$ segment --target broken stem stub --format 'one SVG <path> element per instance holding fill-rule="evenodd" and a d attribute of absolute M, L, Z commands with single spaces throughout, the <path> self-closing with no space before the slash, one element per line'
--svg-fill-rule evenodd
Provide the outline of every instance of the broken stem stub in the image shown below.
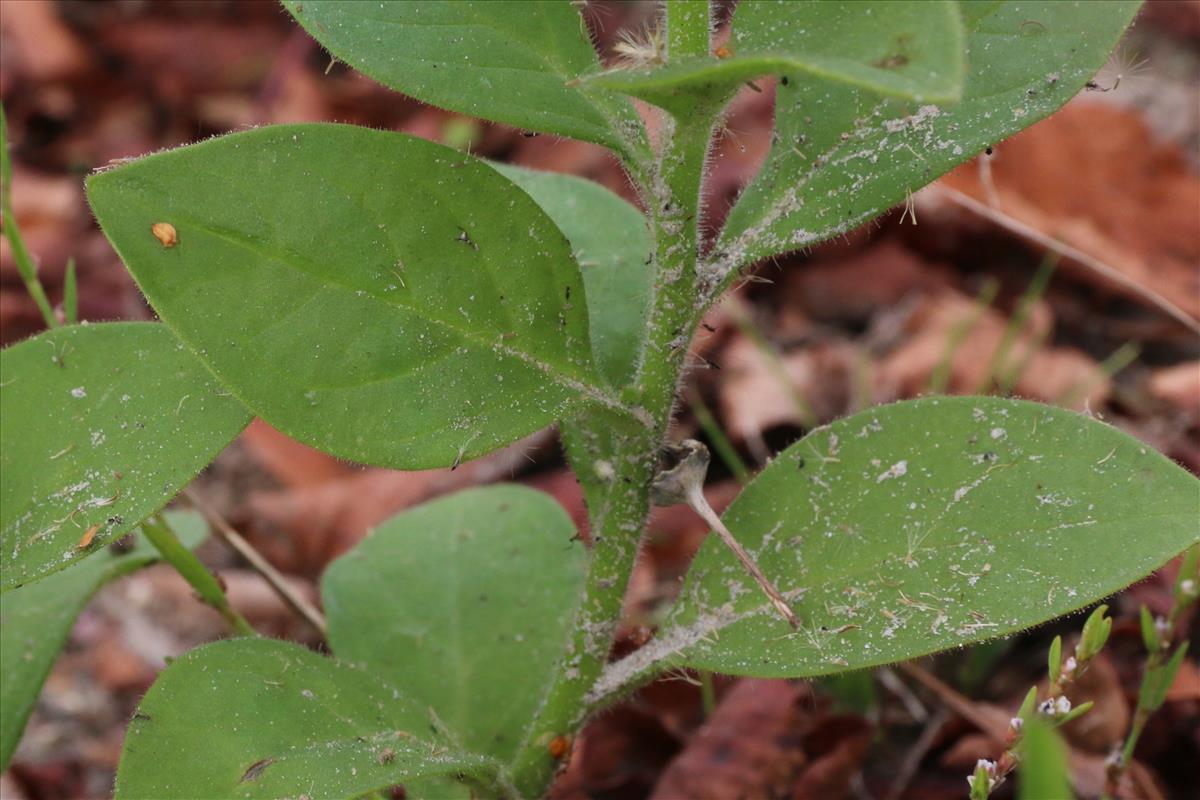
<path fill-rule="evenodd" d="M 658 473 L 651 487 L 650 498 L 655 505 L 663 506 L 685 504 L 691 507 L 721 538 L 743 565 L 785 620 L 794 628 L 799 628 L 799 621 L 779 591 L 761 570 L 754 559 L 735 538 L 709 504 L 702 492 L 710 457 L 705 445 L 695 440 L 689 439 L 668 447 L 666 454 L 672 463 Z"/>

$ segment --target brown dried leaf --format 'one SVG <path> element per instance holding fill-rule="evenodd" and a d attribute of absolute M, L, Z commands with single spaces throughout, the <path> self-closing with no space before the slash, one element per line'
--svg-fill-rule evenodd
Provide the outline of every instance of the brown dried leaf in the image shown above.
<path fill-rule="evenodd" d="M 1184 154 L 1174 145 L 1157 143 L 1139 114 L 1112 105 L 1076 100 L 1054 115 L 999 145 L 989 163 L 999 210 L 1106 263 L 1138 283 L 1171 300 L 1196 319 L 1200 313 L 1200 219 L 1200 179 L 1189 168 Z M 944 178 L 944 183 L 986 203 L 989 197 L 977 162 L 970 162 Z M 1126 289 L 1067 259 L 1062 268 L 1117 293 L 1129 293 Z"/>
<path fill-rule="evenodd" d="M 792 777 L 805 760 L 801 739 L 808 722 L 801 705 L 808 692 L 798 686 L 779 680 L 746 679 L 738 683 L 726 696 L 706 723 L 662 774 L 651 797 L 660 800 L 682 798 L 725 800 L 730 798 L 775 796 L 791 782 Z"/>
<path fill-rule="evenodd" d="M 779 424 L 801 424 L 811 414 L 816 421 L 832 419 L 844 413 L 847 407 L 856 354 L 854 348 L 842 342 L 819 342 L 803 349 L 784 354 L 780 361 L 787 381 L 772 364 L 770 359 L 750 338 L 736 335 L 719 356 L 723 381 L 719 390 L 720 410 L 728 434 L 736 440 L 745 440 L 760 436 L 766 429 Z"/>

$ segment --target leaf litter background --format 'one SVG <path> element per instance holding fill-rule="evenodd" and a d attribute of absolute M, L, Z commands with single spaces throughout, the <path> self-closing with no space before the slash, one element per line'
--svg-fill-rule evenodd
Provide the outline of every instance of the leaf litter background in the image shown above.
<path fill-rule="evenodd" d="M 1097 84 L 1054 117 L 1001 144 L 879 220 L 839 240 L 765 264 L 710 316 L 696 343 L 678 433 L 703 438 L 706 411 L 726 430 L 738 455 L 752 470 L 809 428 L 867 406 L 943 388 L 951 394 L 995 390 L 1090 411 L 1200 472 L 1200 349 L 1196 335 L 1147 297 L 1161 297 L 1195 321 L 1200 314 L 1200 2 L 1152 0 Z M 0 85 L 13 143 L 15 211 L 53 301 L 60 300 L 66 260 L 78 262 L 81 319 L 147 319 L 151 314 L 91 218 L 81 193 L 83 175 L 112 161 L 263 123 L 335 120 L 406 132 L 470 148 L 482 156 L 593 179 L 633 199 L 616 163 L 599 147 L 477 123 L 393 94 L 330 59 L 275 3 L 216 0 L 65 2 L 6 0 L 0 6 Z M 706 714 L 694 676 L 680 674 L 649 687 L 589 725 L 553 789 L 554 798 L 961 798 L 974 761 L 999 753 L 998 739 L 1028 686 L 1042 677 L 1049 640 L 1078 632 L 1082 616 L 967 652 L 947 654 L 919 665 L 937 684 L 898 667 L 819 683 L 716 678 L 716 708 Z M 317 453 L 256 422 L 194 485 L 310 596 L 324 567 L 395 511 L 463 487 L 514 479 L 550 493 L 582 524 L 583 502 L 550 431 L 457 469 L 409 473 L 364 469 Z M 142 571 L 102 591 L 83 614 L 48 682 L 0 792 L 4 800 L 108 797 L 128 715 L 167 657 L 224 635 L 222 623 L 168 567 Z M 1117 620 L 1112 641 L 1071 700 L 1095 699 L 1098 707 L 1068 730 L 1076 785 L 1098 794 L 1106 751 L 1126 730 L 1142 666 L 1137 606 L 1166 611 L 1174 568 L 1170 567 L 1110 601 Z M 1128 796 L 1182 798 L 1194 789 L 1193 767 L 1200 754 L 1200 671 L 1193 660 L 1184 667 L 1140 744 Z M 675 507 L 654 512 L 644 554 L 630 585 L 618 655 L 644 643 L 706 530 L 690 511 Z M 770 146 L 771 81 L 738 96 L 715 151 L 708 198 L 711 233 Z M 311 631 L 229 553 L 212 544 L 201 552 L 229 584 L 231 601 L 264 633 L 316 644 Z M 0 340 L 9 345 L 41 328 L 4 242 L 0 267 Z M 590 5 L 587 18 L 606 56 L 621 26 L 641 23 L 649 7 Z M 1061 260 L 1043 292 L 1024 304 L 1047 252 L 1039 237 L 1061 240 L 1086 256 Z M 719 509 L 737 494 L 736 467 L 716 458 L 707 491 Z"/>

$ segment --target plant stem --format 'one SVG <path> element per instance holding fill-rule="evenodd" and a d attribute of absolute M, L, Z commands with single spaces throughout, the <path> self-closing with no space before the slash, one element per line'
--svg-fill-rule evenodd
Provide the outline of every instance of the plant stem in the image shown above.
<path fill-rule="evenodd" d="M 1174 589 L 1172 606 L 1166 618 L 1158 621 L 1153 637 L 1153 647 L 1149 647 L 1137 704 L 1129 732 L 1122 747 L 1108 760 L 1103 798 L 1115 797 L 1123 776 L 1132 760 L 1140 737 L 1150 717 L 1161 706 L 1181 660 L 1186 654 L 1188 642 L 1184 641 L 1175 652 L 1171 654 L 1175 631 L 1186 610 L 1200 599 L 1200 545 L 1195 545 L 1184 555 Z M 1150 616 L 1143 607 L 1143 614 Z"/>
<path fill-rule="evenodd" d="M 258 636 L 256 632 L 246 619 L 231 606 L 219 581 L 188 548 L 181 543 L 167 521 L 161 515 L 141 523 L 143 532 L 158 551 L 195 590 L 203 601 L 215 609 L 237 634 L 248 636 Z"/>
<path fill-rule="evenodd" d="M 655 276 L 642 356 L 634 384 L 622 394 L 650 414 L 651 427 L 635 427 L 629 419 L 604 411 L 590 413 L 589 419 L 564 424 L 564 443 L 587 498 L 592 536 L 591 562 L 568 650 L 511 765 L 514 786 L 524 796 L 543 795 L 557 765 L 546 747 L 555 736 L 574 736 L 588 711 L 584 699 L 604 668 L 621 616 L 626 586 L 633 569 L 649 507 L 649 487 L 658 469 L 658 451 L 669 426 L 685 356 L 699 318 L 696 273 L 701 189 L 708 146 L 722 102 L 684 122 L 664 119 L 662 144 L 652 175 L 636 172 L 654 236 Z M 707 55 L 709 25 L 707 3 L 671 0 L 666 7 L 668 36 L 675 55 Z"/>
<path fill-rule="evenodd" d="M 307 621 L 327 640 L 328 636 L 326 620 L 320 611 L 290 585 L 284 576 L 280 573 L 209 504 L 191 489 L 185 489 L 184 493 L 192 503 L 207 519 L 219 538 L 245 560 L 266 582 L 286 604 Z"/>
<path fill-rule="evenodd" d="M 37 276 L 37 267 L 26 247 L 16 222 L 11 203 L 12 166 L 8 148 L 7 123 L 3 108 L 0 105 L 0 220 L 2 220 L 5 236 L 9 240 L 18 271 L 29 293 L 34 300 L 48 328 L 57 328 L 60 324 L 54 314 L 44 289 Z"/>
<path fill-rule="evenodd" d="M 582 700 L 603 670 L 621 615 L 625 589 L 637 556 L 641 532 L 649 509 L 648 488 L 657 466 L 657 433 L 609 426 L 602 421 L 590 431 L 575 431 L 564 437 L 568 444 L 568 452 L 588 495 L 592 544 L 589 569 L 582 598 L 577 608 L 569 647 L 511 765 L 512 780 L 523 797 L 541 796 L 558 764 L 546 746 L 557 736 L 572 737 L 582 723 L 587 709 Z M 591 467 L 603 476 L 589 475 L 584 471 Z M 585 441 L 589 434 L 597 440 Z M 607 457 L 596 459 L 598 452 Z"/>
<path fill-rule="evenodd" d="M 78 292 L 76 266 L 74 258 L 69 258 L 67 262 L 64 283 L 64 292 L 62 306 L 63 317 L 67 325 L 78 323 Z"/>

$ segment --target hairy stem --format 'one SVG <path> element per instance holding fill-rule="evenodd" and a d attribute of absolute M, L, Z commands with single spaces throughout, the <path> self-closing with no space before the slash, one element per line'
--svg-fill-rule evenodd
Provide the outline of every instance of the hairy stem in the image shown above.
<path fill-rule="evenodd" d="M 643 352 L 635 382 L 622 393 L 650 415 L 650 427 L 632 425 L 630 420 L 605 411 L 590 411 L 588 419 L 564 424 L 564 442 L 587 499 L 593 543 L 590 567 L 567 653 L 510 767 L 515 786 L 524 797 L 543 794 L 557 765 L 546 746 L 557 736 L 573 737 L 583 723 L 589 706 L 584 702 L 604 668 L 621 615 L 625 589 L 634 565 L 649 507 L 649 489 L 658 468 L 657 454 L 668 430 L 686 354 L 698 320 L 696 270 L 701 193 L 706 157 L 719 106 L 682 123 L 667 118 L 654 171 L 639 182 L 654 237 L 654 279 Z M 676 55 L 707 55 L 709 28 L 707 4 L 674 0 L 667 5 L 667 31 Z"/>
<path fill-rule="evenodd" d="M 572 738 L 582 723 L 586 709 L 583 699 L 603 670 L 621 615 L 625 589 L 637 555 L 642 527 L 649 510 L 648 487 L 656 468 L 657 437 L 653 432 L 631 428 L 625 430 L 607 423 L 620 423 L 614 419 L 563 431 L 568 452 L 584 486 L 589 506 L 592 544 L 589 569 L 582 598 L 577 609 L 568 650 L 511 766 L 514 783 L 522 796 L 533 797 L 543 793 L 558 763 L 547 747 L 557 736 Z"/>

